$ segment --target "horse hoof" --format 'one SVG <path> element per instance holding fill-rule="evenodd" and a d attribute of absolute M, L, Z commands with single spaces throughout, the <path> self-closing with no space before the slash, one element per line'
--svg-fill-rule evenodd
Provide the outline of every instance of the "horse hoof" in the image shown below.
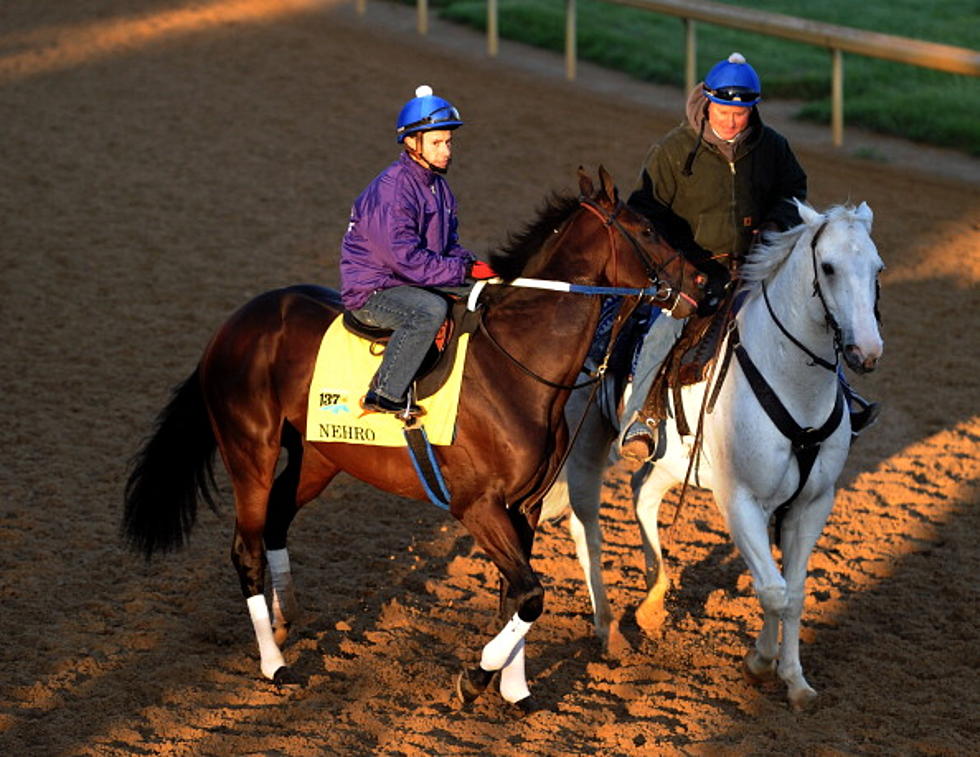
<path fill-rule="evenodd" d="M 628 639 L 621 632 L 618 619 L 610 623 L 608 631 L 603 647 L 604 654 L 610 659 L 619 659 L 632 651 L 632 646 Z"/>
<path fill-rule="evenodd" d="M 667 616 L 667 612 L 662 598 L 655 600 L 646 600 L 642 602 L 636 610 L 635 615 L 637 623 L 644 632 L 649 636 L 654 636 L 661 632 L 666 621 Z"/>
<path fill-rule="evenodd" d="M 542 708 L 533 696 L 529 696 L 515 702 L 509 703 L 516 712 L 517 717 L 522 718 L 530 715 L 541 710 Z"/>
<path fill-rule="evenodd" d="M 275 672 L 273 676 L 272 681 L 276 688 L 280 691 L 283 687 L 290 686 L 298 686 L 302 685 L 302 680 L 296 673 L 287 666 L 281 666 Z"/>
<path fill-rule="evenodd" d="M 815 690 L 808 686 L 789 693 L 789 700 L 791 707 L 794 712 L 799 713 L 812 708 L 818 696 Z"/>
<path fill-rule="evenodd" d="M 476 700 L 486 689 L 494 675 L 496 671 L 486 671 L 479 667 L 472 670 L 462 670 L 458 675 L 455 682 L 456 692 L 461 703 L 464 707 Z"/>
<path fill-rule="evenodd" d="M 773 682 L 777 676 L 777 662 L 775 659 L 767 660 L 760 655 L 757 651 L 752 650 L 745 656 L 742 667 L 745 678 L 752 684 L 759 685 Z"/>

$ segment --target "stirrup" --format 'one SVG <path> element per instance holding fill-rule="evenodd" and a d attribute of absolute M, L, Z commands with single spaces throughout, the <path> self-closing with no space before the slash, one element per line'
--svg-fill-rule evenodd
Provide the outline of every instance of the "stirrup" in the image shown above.
<path fill-rule="evenodd" d="M 364 410 L 397 415 L 407 420 L 425 415 L 425 410 L 415 403 L 403 398 L 398 401 L 392 401 L 378 394 L 375 390 L 371 389 L 367 392 L 360 405 Z"/>
<path fill-rule="evenodd" d="M 659 428 L 650 426 L 645 422 L 635 419 L 627 428 L 623 434 L 620 443 L 620 456 L 625 459 L 637 462 L 648 462 L 653 458 L 657 450 L 659 435 Z"/>
<path fill-rule="evenodd" d="M 881 410 L 880 404 L 876 402 L 866 402 L 860 410 L 850 413 L 852 439 L 856 437 L 864 431 L 872 426 L 878 421 Z"/>

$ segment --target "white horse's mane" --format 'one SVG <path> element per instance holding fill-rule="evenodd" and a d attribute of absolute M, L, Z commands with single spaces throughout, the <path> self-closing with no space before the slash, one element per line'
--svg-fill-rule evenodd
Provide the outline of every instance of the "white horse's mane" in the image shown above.
<path fill-rule="evenodd" d="M 742 288 L 755 288 L 762 282 L 771 278 L 785 261 L 799 240 L 809 228 L 815 233 L 821 224 L 842 220 L 849 221 L 858 220 L 858 209 L 849 204 L 840 204 L 832 206 L 822 214 L 818 214 L 807 204 L 795 199 L 793 201 L 801 210 L 806 209 L 810 210 L 811 222 L 804 221 L 796 226 L 782 232 L 774 231 L 763 232 L 761 241 L 753 247 L 752 252 L 739 270 Z"/>

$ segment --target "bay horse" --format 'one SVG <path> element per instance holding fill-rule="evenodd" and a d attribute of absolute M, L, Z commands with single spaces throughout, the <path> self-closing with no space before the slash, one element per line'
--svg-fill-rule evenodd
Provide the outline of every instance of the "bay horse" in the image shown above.
<path fill-rule="evenodd" d="M 797 202 L 803 223 L 782 233 L 769 233 L 740 271 L 742 303 L 728 337 L 738 357 L 710 389 L 715 406 L 703 416 L 700 444 L 696 444 L 696 433 L 681 438 L 672 419 L 661 425 L 663 457 L 634 471 L 631 482 L 646 564 L 646 596 L 636 611 L 637 622 L 650 633 L 659 629 L 666 616 L 664 598 L 670 586 L 662 555 L 657 519 L 662 498 L 674 485 L 687 481 L 711 490 L 733 540 L 748 567 L 763 614 L 762 630 L 744 662 L 749 678 L 759 681 L 779 677 L 786 683 L 790 705 L 800 711 L 817 696 L 805 678 L 799 656 L 799 635 L 809 557 L 833 507 L 836 482 L 846 461 L 851 441 L 850 421 L 837 374 L 840 355 L 851 369 L 862 374 L 874 370 L 884 349 L 877 316 L 877 280 L 883 265 L 871 236 L 873 213 L 864 202 L 858 207 L 833 206 L 824 213 Z M 555 518 L 571 507 L 570 528 L 593 602 L 595 633 L 609 648 L 625 643 L 618 630 L 601 575 L 601 535 L 598 518 L 603 475 L 614 440 L 631 419 L 612 419 L 623 428 L 611 425 L 591 407 L 559 481 L 543 502 L 542 518 Z M 712 376 L 681 391 L 686 419 L 700 416 Z M 587 405 L 578 390 L 565 406 L 569 417 L 579 417 Z M 769 522 L 777 524 L 772 533 L 781 551 L 782 571 L 773 557 Z"/>
<path fill-rule="evenodd" d="M 406 449 L 307 441 L 305 435 L 308 396 L 316 353 L 326 328 L 343 310 L 335 291 L 302 285 L 264 293 L 241 307 L 216 331 L 192 375 L 178 386 L 157 420 L 155 431 L 137 454 L 125 490 L 122 532 L 132 548 L 147 556 L 183 546 L 194 524 L 199 497 L 215 509 L 212 463 L 216 449 L 221 455 L 233 489 L 236 518 L 231 554 L 258 642 L 261 674 L 278 684 L 299 682 L 282 655 L 293 600 L 286 534 L 299 508 L 316 497 L 342 471 L 384 491 L 414 499 L 427 498 Z M 503 630 L 483 647 L 480 667 L 459 673 L 456 692 L 466 704 L 480 694 L 500 670 L 503 699 L 526 708 L 531 702 L 524 675 L 524 635 L 544 610 L 544 591 L 529 562 L 542 496 L 555 477 L 570 439 L 562 410 L 586 356 L 600 314 L 599 297 L 505 286 L 487 286 L 482 325 L 469 339 L 454 443 L 435 448 L 435 457 L 451 495 L 450 510 L 500 571 Z M 507 248 L 491 255 L 491 265 L 506 281 L 522 276 L 642 291 L 680 318 L 691 314 L 713 285 L 661 238 L 648 222 L 621 202 L 611 176 L 600 165 L 598 186 L 579 169 L 580 197 L 555 197 L 522 235 L 512 235 Z M 272 585 L 272 614 L 264 596 L 266 566 Z M 285 467 L 276 475 L 281 449 L 286 451 Z"/>

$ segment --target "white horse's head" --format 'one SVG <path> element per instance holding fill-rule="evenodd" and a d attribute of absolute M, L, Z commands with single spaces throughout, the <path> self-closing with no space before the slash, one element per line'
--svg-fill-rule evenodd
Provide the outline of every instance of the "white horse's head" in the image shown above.
<path fill-rule="evenodd" d="M 884 349 L 877 316 L 878 276 L 884 266 L 871 237 L 873 214 L 869 206 L 863 202 L 857 207 L 838 205 L 821 214 L 805 203 L 796 201 L 804 226 L 809 228 L 810 245 L 814 262 L 815 289 L 822 300 L 828 316 L 835 321 L 840 333 L 840 348 L 849 367 L 865 374 L 875 369 Z"/>

